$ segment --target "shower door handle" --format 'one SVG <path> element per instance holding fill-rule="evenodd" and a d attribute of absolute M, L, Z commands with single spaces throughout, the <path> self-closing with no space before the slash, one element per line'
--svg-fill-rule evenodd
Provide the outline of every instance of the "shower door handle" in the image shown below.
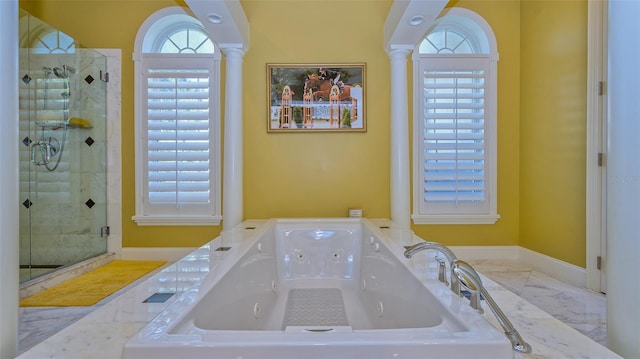
<path fill-rule="evenodd" d="M 31 147 L 31 162 L 35 165 L 40 166 L 48 164 L 50 160 L 51 148 L 50 144 L 43 141 L 39 141 L 32 144 Z M 38 149 L 41 154 L 42 161 L 36 161 L 36 153 Z"/>

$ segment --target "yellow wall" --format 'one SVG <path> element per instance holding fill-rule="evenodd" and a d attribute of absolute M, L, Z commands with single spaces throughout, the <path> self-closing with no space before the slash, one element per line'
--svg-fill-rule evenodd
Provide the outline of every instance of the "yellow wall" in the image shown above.
<path fill-rule="evenodd" d="M 347 216 L 348 207 L 361 206 L 366 217 L 389 217 L 389 147 L 390 79 L 389 58 L 383 48 L 382 27 L 393 0 L 347 1 L 292 0 L 280 1 L 244 0 L 242 4 L 250 25 L 250 48 L 243 60 L 244 218 Z M 583 74 L 586 61 L 586 1 L 502 1 L 454 0 L 449 4 L 473 9 L 487 20 L 495 32 L 500 54 L 498 65 L 498 209 L 501 219 L 494 225 L 428 225 L 412 226 L 418 236 L 450 245 L 519 245 L 583 266 L 584 248 L 584 110 L 586 87 Z M 123 243 L 124 247 L 149 246 L 197 246 L 216 236 L 221 227 L 139 227 L 130 219 L 134 212 L 133 62 L 131 58 L 136 32 L 146 18 L 159 8 L 185 4 L 177 0 L 133 1 L 82 0 L 21 0 L 20 7 L 72 36 L 84 47 L 122 48 Z M 306 63 L 367 62 L 367 133 L 267 133 L 266 63 Z M 557 29 L 570 35 L 569 40 L 559 40 Z M 329 27 L 328 16 L 338 19 L 336 27 Z M 411 74 L 410 58 L 407 65 Z"/>
<path fill-rule="evenodd" d="M 585 266 L 586 247 L 585 216 L 586 142 L 587 0 L 574 1 L 523 1 L 521 15 L 522 27 L 521 54 L 522 58 L 521 67 L 522 71 L 521 98 L 522 103 L 520 137 L 521 166 L 520 181 L 520 245 L 579 266 Z"/>
<path fill-rule="evenodd" d="M 242 1 L 251 29 L 250 49 L 244 57 L 244 218 L 297 217 L 345 217 L 352 206 L 361 206 L 365 217 L 389 217 L 389 145 L 390 81 L 389 58 L 383 48 L 382 26 L 391 5 L 391 1 L 373 1 L 364 6 L 362 1 L 345 1 L 338 3 L 314 1 Z M 301 133 L 295 134 L 267 133 L 266 63 L 319 63 L 366 62 L 366 133 Z M 330 26 L 329 16 L 339 19 L 336 26 Z"/>

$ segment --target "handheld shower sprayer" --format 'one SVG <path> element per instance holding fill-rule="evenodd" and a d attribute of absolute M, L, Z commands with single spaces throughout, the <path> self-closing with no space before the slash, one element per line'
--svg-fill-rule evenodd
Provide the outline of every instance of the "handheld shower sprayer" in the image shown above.
<path fill-rule="evenodd" d="M 70 74 L 75 74 L 76 70 L 72 67 L 68 65 L 62 65 L 62 68 L 58 67 L 54 67 L 52 70 L 55 75 L 60 78 L 64 78 L 68 79 Z"/>

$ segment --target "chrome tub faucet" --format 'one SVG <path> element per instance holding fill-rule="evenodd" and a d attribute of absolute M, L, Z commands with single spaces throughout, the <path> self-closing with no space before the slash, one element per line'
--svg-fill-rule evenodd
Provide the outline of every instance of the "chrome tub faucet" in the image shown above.
<path fill-rule="evenodd" d="M 456 277 L 453 273 L 453 264 L 457 259 L 456 255 L 447 247 L 437 242 L 432 242 L 426 241 L 410 246 L 405 250 L 404 255 L 406 258 L 410 258 L 417 253 L 427 250 L 433 250 L 444 254 L 448 262 L 450 270 L 450 280 L 451 290 L 457 295 L 461 295 L 459 283 Z M 439 280 L 444 283 L 447 284 L 445 272 L 446 270 L 446 265 L 444 261 L 436 256 L 436 260 L 439 264 Z"/>
<path fill-rule="evenodd" d="M 473 268 L 467 262 L 457 259 L 456 255 L 447 247 L 437 242 L 432 242 L 426 241 L 408 247 L 404 252 L 405 258 L 412 258 L 416 253 L 428 250 L 433 250 L 442 254 L 446 257 L 449 264 L 451 289 L 456 295 L 461 295 L 461 285 L 467 289 L 470 293 L 470 303 L 471 307 L 480 313 L 484 313 L 481 304 L 481 300 L 484 299 L 494 315 L 503 329 L 505 334 L 511 343 L 513 350 L 524 353 L 530 353 L 532 349 L 530 345 L 524 340 L 485 288 L 477 271 Z M 446 273 L 446 262 L 437 256 L 435 258 L 438 263 L 439 273 L 437 278 L 447 286 Z"/>

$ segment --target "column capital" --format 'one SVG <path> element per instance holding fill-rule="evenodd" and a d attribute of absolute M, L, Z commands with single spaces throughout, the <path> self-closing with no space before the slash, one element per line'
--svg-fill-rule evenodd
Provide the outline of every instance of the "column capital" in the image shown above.
<path fill-rule="evenodd" d="M 409 45 L 390 45 L 386 50 L 387 54 L 392 58 L 403 57 L 405 58 L 413 51 L 414 47 Z"/>
<path fill-rule="evenodd" d="M 219 46 L 220 50 L 229 58 L 232 58 L 239 57 L 241 60 L 246 52 L 245 48 L 234 46 L 226 46 L 223 45 Z"/>

